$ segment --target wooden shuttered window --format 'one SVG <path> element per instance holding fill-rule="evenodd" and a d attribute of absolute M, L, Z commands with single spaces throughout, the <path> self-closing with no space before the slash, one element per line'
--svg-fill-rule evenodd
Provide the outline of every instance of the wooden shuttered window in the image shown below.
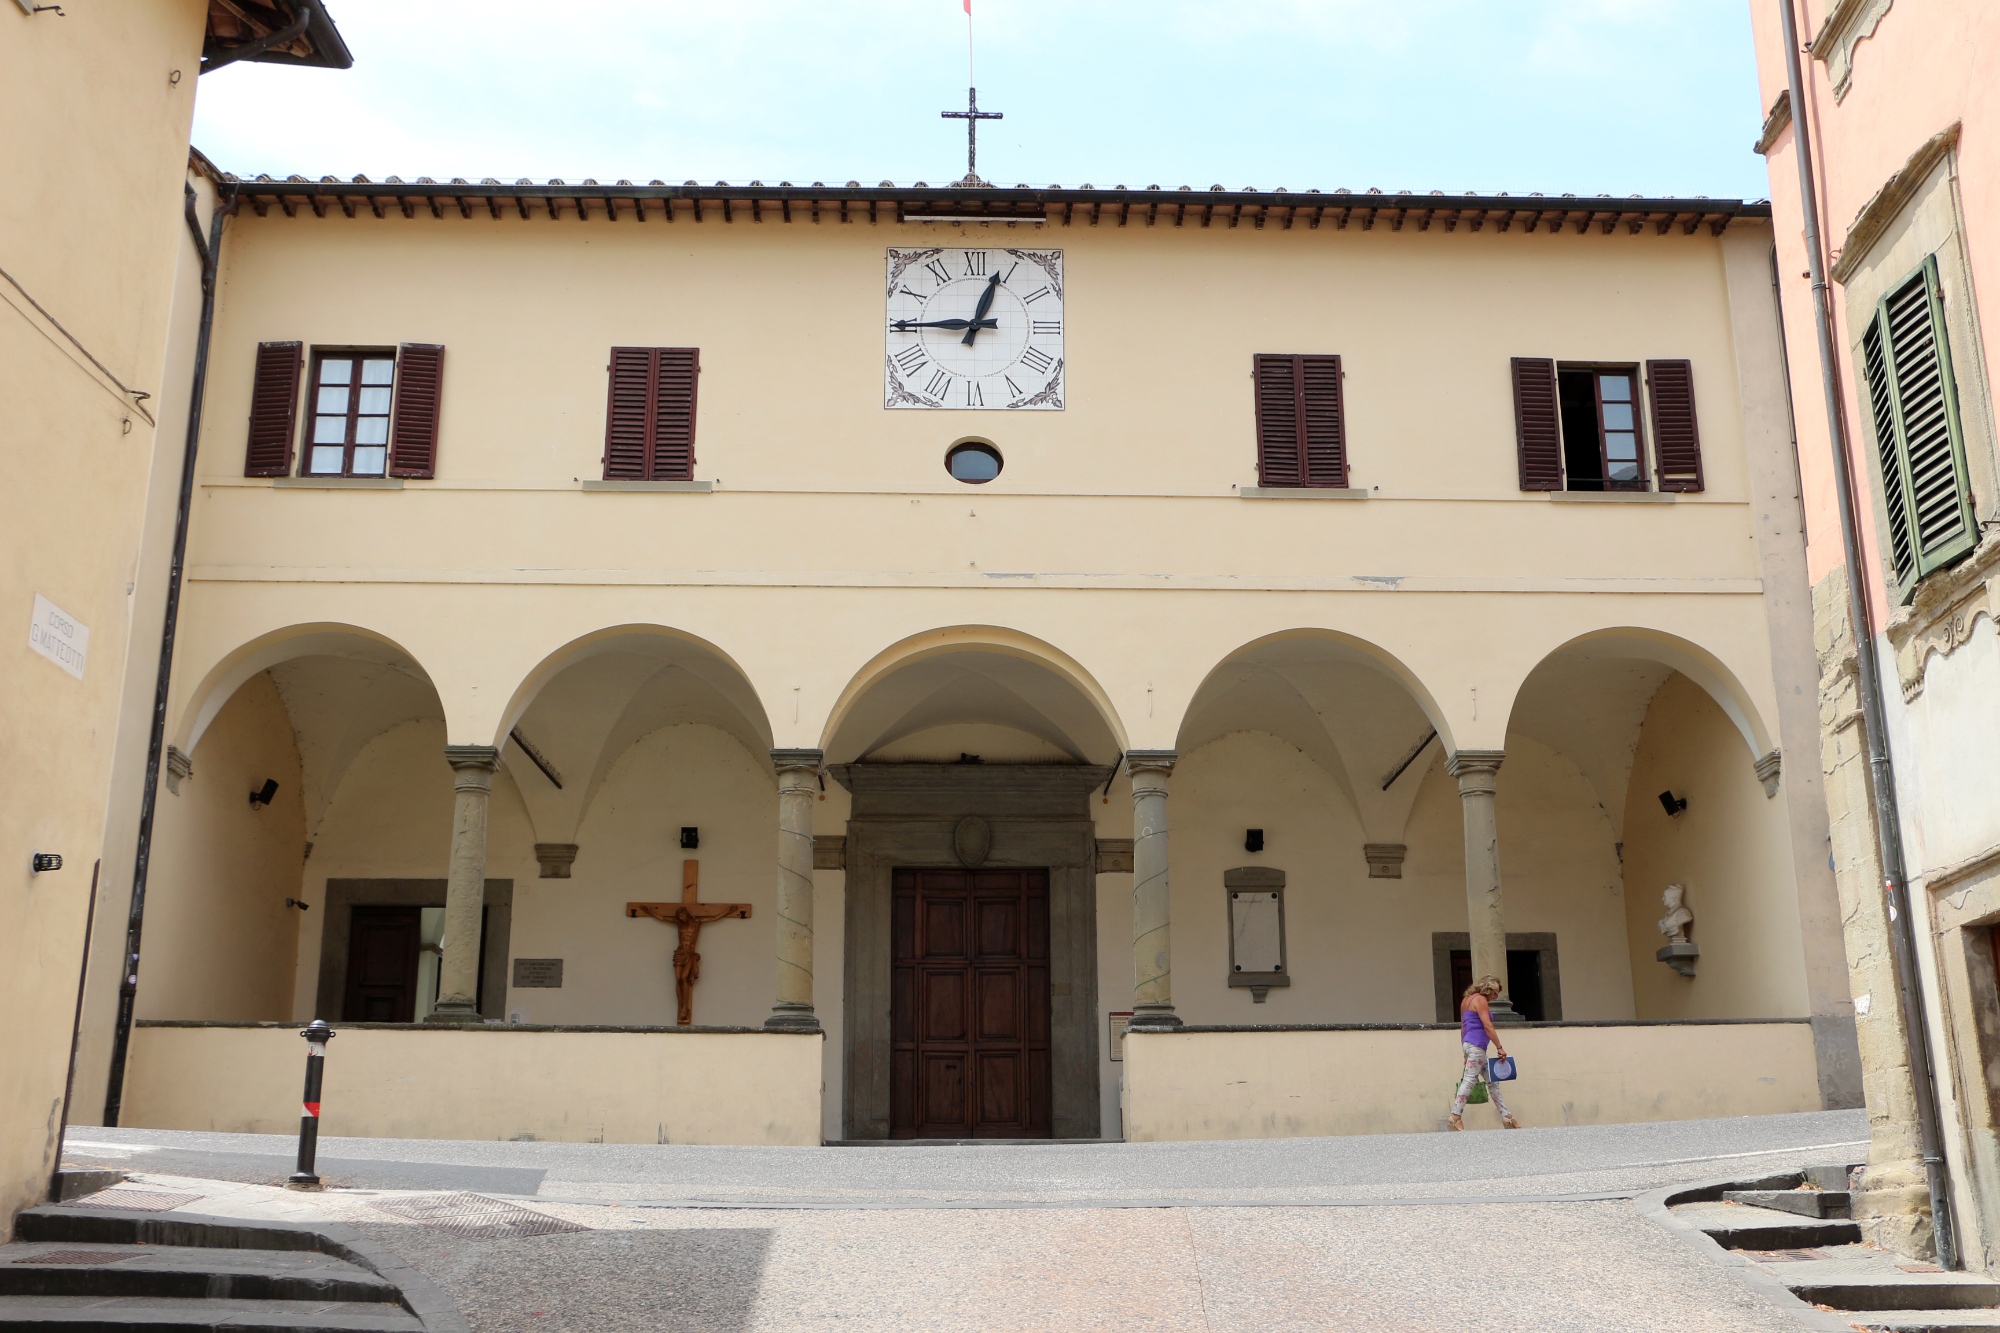
<path fill-rule="evenodd" d="M 1341 358 L 1337 355 L 1284 355 L 1260 354 L 1255 357 L 1254 374 L 1256 400 L 1259 482 L 1264 487 L 1312 487 L 1345 488 L 1348 484 L 1342 392 Z"/>
<path fill-rule="evenodd" d="M 1918 579 L 1970 551 L 1978 540 L 1935 258 L 1930 257 L 1919 271 L 1883 298 L 1863 338 L 1863 362 L 1880 467 L 1891 556 L 1897 578 L 1906 589 Z"/>
<path fill-rule="evenodd" d="M 427 479 L 435 476 L 442 389 L 442 369 L 445 349 L 441 345 L 405 343 L 398 350 L 388 466 L 389 477 Z"/>
<path fill-rule="evenodd" d="M 243 475 L 250 477 L 281 477 L 290 474 L 303 358 L 303 344 L 297 341 L 260 343 L 257 350 Z"/>
<path fill-rule="evenodd" d="M 1520 490 L 1529 491 L 1555 491 L 1564 489 L 1563 456 L 1555 363 L 1553 359 L 1516 357 L 1511 360 Z"/>
<path fill-rule="evenodd" d="M 608 372 L 609 379 L 604 472 L 605 480 L 691 480 L 693 475 L 696 391 L 699 368 L 698 348 L 613 347 Z"/>
<path fill-rule="evenodd" d="M 1664 492 L 1700 492 L 1704 488 L 1691 362 L 1682 360 L 1648 360 L 1646 370 L 1658 489 Z"/>

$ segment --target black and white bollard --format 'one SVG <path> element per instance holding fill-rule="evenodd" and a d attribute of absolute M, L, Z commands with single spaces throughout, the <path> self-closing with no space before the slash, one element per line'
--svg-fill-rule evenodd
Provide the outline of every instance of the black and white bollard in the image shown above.
<path fill-rule="evenodd" d="M 296 1170 L 288 1179 L 288 1188 L 317 1189 L 321 1184 L 320 1177 L 314 1172 L 326 1043 L 337 1034 L 322 1020 L 316 1019 L 299 1034 L 309 1041 L 303 1098 L 303 1108 Z"/>

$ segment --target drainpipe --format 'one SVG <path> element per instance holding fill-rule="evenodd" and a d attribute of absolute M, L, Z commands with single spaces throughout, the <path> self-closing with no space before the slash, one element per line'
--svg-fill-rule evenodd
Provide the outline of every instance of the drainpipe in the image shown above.
<path fill-rule="evenodd" d="M 103 1120 L 108 1127 L 118 1125 L 134 1010 L 151 847 L 164 745 L 164 734 L 188 534 L 213 317 L 220 244 L 224 218 L 234 205 L 233 190 L 223 185 L 205 238 L 196 213 L 194 188 L 184 185 L 184 216 L 202 262 L 202 298 L 158 667 L 138 832 L 136 856 L 116 1020 Z"/>
<path fill-rule="evenodd" d="M 1805 94 L 1793 0 L 1780 0 L 1805 240 L 1848 583 L 1849 614 L 1854 634 L 1867 756 L 1872 781 L 1876 836 L 1914 1093 L 1939 1267 L 1953 1272 L 1960 1268 L 1926 1010 L 1918 970 L 1894 770 L 1887 735 L 1865 566 L 1859 539 L 1859 522 L 1822 247 Z"/>

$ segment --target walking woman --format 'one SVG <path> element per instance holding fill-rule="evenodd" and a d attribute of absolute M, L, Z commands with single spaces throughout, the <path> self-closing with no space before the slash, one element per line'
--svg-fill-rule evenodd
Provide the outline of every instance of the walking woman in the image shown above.
<path fill-rule="evenodd" d="M 1519 1123 L 1506 1107 L 1498 1085 L 1487 1080 L 1487 1049 L 1489 1040 L 1499 1057 L 1505 1058 L 1506 1053 L 1491 1018 L 1490 1001 L 1500 994 L 1503 988 L 1499 978 L 1488 975 L 1479 978 L 1467 988 L 1461 1001 L 1461 1037 L 1464 1056 L 1464 1072 L 1458 1085 L 1449 1120 L 1451 1131 L 1464 1130 L 1462 1115 L 1475 1083 L 1487 1082 L 1492 1103 L 1501 1115 L 1504 1129 L 1519 1129 Z"/>

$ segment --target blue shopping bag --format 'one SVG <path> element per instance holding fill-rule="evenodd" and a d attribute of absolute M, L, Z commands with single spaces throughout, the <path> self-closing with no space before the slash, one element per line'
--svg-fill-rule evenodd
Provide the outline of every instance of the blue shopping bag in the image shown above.
<path fill-rule="evenodd" d="M 1517 1077 L 1517 1062 L 1512 1056 L 1497 1056 L 1488 1061 L 1488 1076 L 1492 1082 L 1511 1081 Z"/>

